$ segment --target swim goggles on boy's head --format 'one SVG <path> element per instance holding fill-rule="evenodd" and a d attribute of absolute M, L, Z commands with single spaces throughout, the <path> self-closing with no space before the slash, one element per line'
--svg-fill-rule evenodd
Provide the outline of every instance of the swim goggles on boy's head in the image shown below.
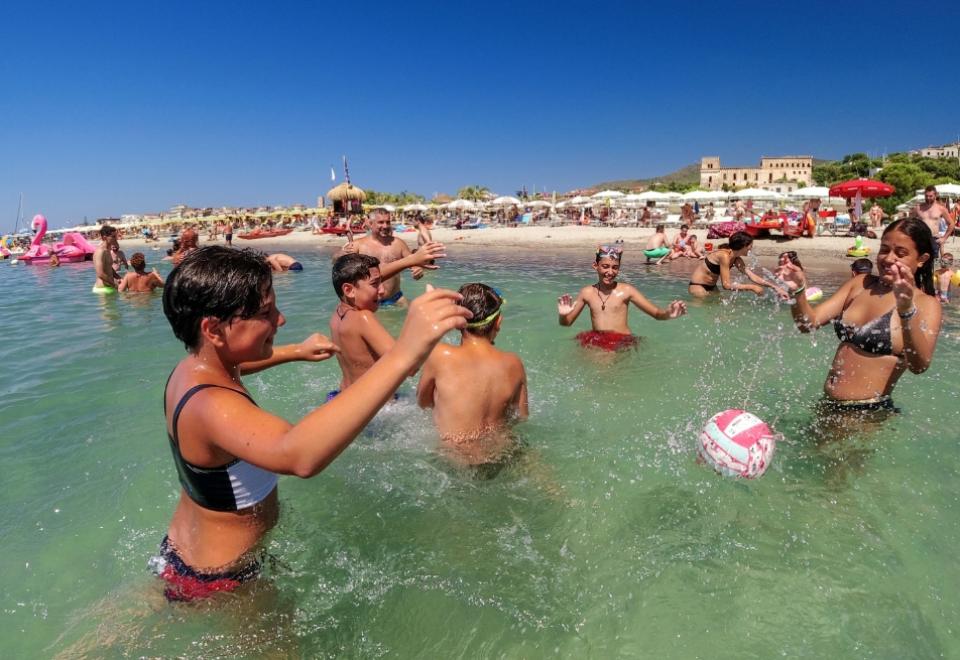
<path fill-rule="evenodd" d="M 610 258 L 615 259 L 618 261 L 622 258 L 623 248 L 618 246 L 601 245 L 597 247 L 596 257 L 597 261 L 603 258 Z"/>
<path fill-rule="evenodd" d="M 496 319 L 500 315 L 502 308 L 506 303 L 506 301 L 497 289 L 491 287 L 493 291 L 498 295 L 499 303 L 495 311 L 481 320 L 469 322 L 466 324 L 466 328 L 474 329 L 484 327 Z"/>

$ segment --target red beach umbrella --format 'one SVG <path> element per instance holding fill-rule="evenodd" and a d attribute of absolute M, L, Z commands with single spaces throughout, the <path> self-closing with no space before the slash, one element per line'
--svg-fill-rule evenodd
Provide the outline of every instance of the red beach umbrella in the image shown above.
<path fill-rule="evenodd" d="M 895 191 L 894 187 L 882 182 L 868 179 L 861 178 L 847 181 L 833 185 L 829 190 L 829 195 L 834 197 L 851 198 L 856 197 L 859 191 L 861 198 L 867 198 L 886 197 L 892 195 Z"/>

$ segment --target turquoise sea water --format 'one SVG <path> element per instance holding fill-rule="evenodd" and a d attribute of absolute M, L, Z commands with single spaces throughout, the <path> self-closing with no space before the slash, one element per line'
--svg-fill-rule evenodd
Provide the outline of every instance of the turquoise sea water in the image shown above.
<path fill-rule="evenodd" d="M 519 428 L 530 448 L 521 461 L 485 482 L 450 468 L 436 452 L 429 416 L 407 399 L 381 412 L 363 435 L 326 471 L 312 480 L 281 479 L 282 520 L 266 544 L 275 561 L 254 587 L 201 605 L 167 605 L 146 566 L 165 531 L 179 491 L 163 425 L 161 394 L 166 376 L 183 354 L 162 313 L 159 296 L 92 296 L 90 264 L 11 268 L 1 262 L 0 481 L 0 647 L 5 657 L 237 656 L 242 657 L 595 657 L 707 658 L 836 657 L 924 658 L 960 656 L 960 510 L 956 486 L 960 470 L 960 314 L 950 308 L 932 367 L 923 376 L 904 375 L 894 394 L 903 413 L 843 437 L 813 432 L 814 408 L 837 342 L 829 328 L 807 337 L 794 331 L 788 310 L 753 296 L 691 303 L 687 318 L 657 323 L 633 309 L 630 324 L 644 339 L 636 352 L 613 356 L 580 349 L 571 338 L 590 324 L 585 314 L 572 329 L 556 325 L 556 296 L 594 281 L 589 254 L 453 250 L 443 269 L 403 288 L 414 295 L 428 282 L 453 288 L 478 279 L 501 289 L 508 301 L 498 346 L 521 354 L 530 380 L 531 418 Z M 751 483 L 722 478 L 695 461 L 696 435 L 709 415 L 729 407 L 747 407 L 784 435 L 766 476 Z M 327 250 L 301 250 L 305 272 L 276 276 L 278 303 L 288 319 L 276 342 L 292 342 L 326 326 L 334 305 Z M 313 408 L 339 380 L 335 362 L 282 366 L 246 379 L 259 405 L 294 421 Z M 648 269 L 628 250 L 623 277 L 661 305 L 685 294 L 685 268 Z M 815 283 L 832 292 L 845 274 L 815 272 Z M 395 332 L 402 324 L 402 312 L 384 311 L 382 321 Z"/>

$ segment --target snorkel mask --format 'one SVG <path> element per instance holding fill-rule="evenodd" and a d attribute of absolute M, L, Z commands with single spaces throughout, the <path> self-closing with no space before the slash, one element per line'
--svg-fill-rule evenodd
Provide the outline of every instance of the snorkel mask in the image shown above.
<path fill-rule="evenodd" d="M 596 262 L 598 262 L 602 259 L 607 258 L 613 259 L 620 263 L 622 256 L 623 248 L 619 246 L 599 245 L 596 252 Z"/>

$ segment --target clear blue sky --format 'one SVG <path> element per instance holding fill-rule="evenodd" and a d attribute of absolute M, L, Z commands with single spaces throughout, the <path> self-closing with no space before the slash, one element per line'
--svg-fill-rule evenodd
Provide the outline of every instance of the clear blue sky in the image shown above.
<path fill-rule="evenodd" d="M 381 191 L 450 192 L 472 183 L 510 194 L 523 185 L 561 191 L 603 180 L 661 175 L 713 153 L 729 164 L 754 164 L 760 156 L 803 153 L 830 158 L 856 151 L 879 153 L 956 140 L 960 127 L 960 3 L 676 2 L 664 3 L 384 3 L 180 2 L 5 3 L 0 33 L 0 230 L 12 228 L 19 191 L 25 194 L 25 217 L 43 211 L 54 226 L 100 216 L 164 210 L 177 203 L 202 206 L 311 203 L 330 186 L 329 168 L 347 154 L 355 183 Z"/>

